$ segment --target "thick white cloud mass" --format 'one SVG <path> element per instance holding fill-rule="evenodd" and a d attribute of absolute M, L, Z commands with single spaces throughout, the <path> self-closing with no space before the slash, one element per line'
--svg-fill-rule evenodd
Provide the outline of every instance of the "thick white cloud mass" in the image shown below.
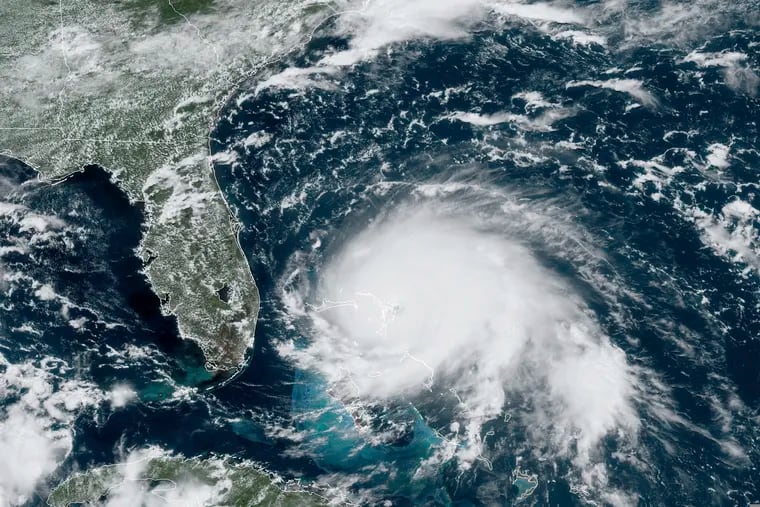
<path fill-rule="evenodd" d="M 155 447 L 132 451 L 123 463 L 119 464 L 122 468 L 123 475 L 120 482 L 109 490 L 108 499 L 103 503 L 103 507 L 149 507 L 168 506 L 199 507 L 221 504 L 223 499 L 222 494 L 225 487 L 229 487 L 227 481 L 221 480 L 214 484 L 205 484 L 189 476 L 187 480 L 178 482 L 167 480 L 146 481 L 146 471 L 151 459 L 171 457 L 171 454 Z"/>
<path fill-rule="evenodd" d="M 0 353 L 0 399 L 11 401 L 0 408 L 0 501 L 0 505 L 20 505 L 29 501 L 40 483 L 56 470 L 72 449 L 73 437 L 72 425 L 78 411 L 101 402 L 102 394 L 93 385 L 83 382 L 59 380 L 58 375 L 68 368 L 60 360 L 44 359 L 38 363 L 12 364 Z"/>
<path fill-rule="evenodd" d="M 544 235 L 546 241 L 561 241 L 549 218 L 524 207 L 511 208 L 505 195 L 490 195 L 483 187 L 474 191 L 480 198 L 467 202 L 456 183 L 419 189 L 423 199 L 381 218 L 346 242 L 321 270 L 315 287 L 286 285 L 285 298 L 293 315 L 305 316 L 311 328 L 309 345 L 301 349 L 290 342 L 281 344 L 280 351 L 301 367 L 317 371 L 328 381 L 331 395 L 352 403 L 380 403 L 403 399 L 440 400 L 454 416 L 440 459 L 456 456 L 461 467 L 468 468 L 478 459 L 486 458 L 484 423 L 511 417 L 510 401 L 529 399 L 529 408 L 518 411 L 531 442 L 557 456 L 566 456 L 587 474 L 601 466 L 595 453 L 602 438 L 611 432 L 634 441 L 640 425 L 636 404 L 639 397 L 640 374 L 627 360 L 624 352 L 608 340 L 592 313 L 569 283 L 543 265 L 526 243 L 530 236 Z M 568 255 L 589 255 L 582 246 L 567 244 Z M 435 194 L 457 192 L 460 200 L 450 201 Z"/>
<path fill-rule="evenodd" d="M 341 68 L 372 59 L 393 44 L 413 40 L 454 40 L 468 38 L 482 23 L 492 23 L 498 26 L 530 26 L 556 38 L 570 38 L 574 44 L 596 43 L 610 50 L 625 49 L 644 40 L 667 41 L 678 44 L 698 38 L 706 32 L 721 30 L 723 20 L 736 13 L 746 12 L 748 7 L 744 1 L 730 3 L 723 0 L 700 0 L 696 2 L 662 1 L 656 9 L 628 0 L 608 0 L 582 5 L 576 2 L 559 1 L 537 2 L 506 0 L 347 0 L 335 2 L 335 34 L 348 38 L 348 49 L 326 54 L 314 67 L 285 69 L 258 84 L 257 91 L 270 87 L 297 88 L 330 86 L 322 77 L 332 76 Z M 594 85 L 629 93 L 651 107 L 654 99 L 638 83 L 621 78 Z M 755 93 L 757 89 L 757 75 L 747 67 L 741 67 L 738 72 L 727 72 L 727 85 Z M 759 23 L 758 19 L 750 19 L 748 23 Z M 615 45 L 608 43 L 615 38 Z"/>

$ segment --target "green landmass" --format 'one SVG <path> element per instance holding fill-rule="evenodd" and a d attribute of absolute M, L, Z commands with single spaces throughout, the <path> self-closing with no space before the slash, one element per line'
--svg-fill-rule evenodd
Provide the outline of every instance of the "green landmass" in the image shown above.
<path fill-rule="evenodd" d="M 182 337 L 197 342 L 205 355 L 209 371 L 233 371 L 240 368 L 252 343 L 259 303 L 257 288 L 236 237 L 235 223 L 214 179 L 209 155 L 208 136 L 218 110 L 241 81 L 303 41 L 326 8 L 304 0 L 128 0 L 105 2 L 100 0 L 2 0 L 0 10 L 0 153 L 17 158 L 37 169 L 43 179 L 53 180 L 93 163 L 105 167 L 133 201 L 144 202 L 148 219 L 139 253 L 148 264 L 145 269 L 155 291 L 164 302 L 164 313 L 176 315 Z"/>
<path fill-rule="evenodd" d="M 248 462 L 234 463 L 230 460 L 216 457 L 187 459 L 182 457 L 164 455 L 129 460 L 124 464 L 103 466 L 73 475 L 54 488 L 48 497 L 47 504 L 53 507 L 65 507 L 73 504 L 96 505 L 106 503 L 109 499 L 118 498 L 123 502 L 138 502 L 148 497 L 156 497 L 171 501 L 191 501 L 195 505 L 306 507 L 327 505 L 326 500 L 317 494 L 279 480 Z"/>
<path fill-rule="evenodd" d="M 135 15 L 139 18 L 145 13 L 157 8 L 160 21 L 163 23 L 171 23 L 185 21 L 183 16 L 187 16 L 199 13 L 205 13 L 214 12 L 211 10 L 216 0 L 121 0 L 124 6 L 135 10 Z"/>

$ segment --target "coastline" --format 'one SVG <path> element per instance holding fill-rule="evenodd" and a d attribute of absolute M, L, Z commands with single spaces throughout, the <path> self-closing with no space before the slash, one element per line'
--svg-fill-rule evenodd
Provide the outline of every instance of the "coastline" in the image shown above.
<path fill-rule="evenodd" d="M 64 1 L 54 8 L 32 6 L 22 9 L 9 4 L 0 10 L 23 27 L 31 15 L 41 18 L 9 59 L 0 59 L 0 70 L 9 76 L 34 64 L 52 66 L 50 84 L 38 77 L 0 78 L 7 89 L 0 93 L 0 106 L 12 114 L 0 121 L 0 152 L 34 169 L 38 180 L 54 185 L 92 165 L 103 167 L 132 203 L 142 203 L 147 220 L 137 252 L 153 290 L 162 301 L 162 313 L 176 317 L 182 338 L 199 344 L 207 360 L 206 369 L 223 378 L 214 384 L 224 385 L 238 375 L 250 361 L 259 309 L 258 289 L 239 237 L 241 227 L 216 178 L 211 150 L 213 128 L 223 109 L 252 77 L 309 42 L 316 28 L 333 15 L 324 4 L 315 9 L 298 1 L 264 4 L 254 14 L 244 1 L 228 0 L 207 11 L 192 12 L 170 22 L 156 18 L 155 25 L 133 24 L 138 17 L 142 24 L 151 11 L 104 9 L 86 2 L 84 11 Z M 113 97 L 108 96 L 115 75 L 125 82 Z M 161 48 L 169 43 L 176 54 L 164 55 Z M 29 112 L 17 106 L 19 102 L 35 106 Z M 140 66 L 130 60 L 137 50 Z M 114 25 L 115 19 L 122 19 L 125 27 Z M 256 27 L 273 27 L 270 34 Z M 146 44 L 150 53 L 139 53 Z M 129 31 L 130 22 L 140 30 Z M 234 37 L 225 32 L 236 29 Z"/>

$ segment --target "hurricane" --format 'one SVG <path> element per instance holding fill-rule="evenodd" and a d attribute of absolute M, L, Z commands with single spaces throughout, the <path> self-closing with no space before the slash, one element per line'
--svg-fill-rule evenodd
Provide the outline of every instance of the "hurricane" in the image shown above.
<path fill-rule="evenodd" d="M 0 251 L 0 279 L 18 306 L 5 328 L 26 337 L 23 345 L 47 360 L 24 361 L 24 353 L 3 344 L 0 357 L 9 403 L 0 422 L 0 449 L 22 455 L 8 435 L 11 422 L 29 427 L 28 445 L 40 447 L 41 469 L 12 479 L 0 477 L 0 489 L 22 499 L 41 478 L 116 462 L 125 470 L 112 499 L 149 505 L 156 493 L 167 502 L 245 505 L 229 500 L 243 466 L 266 472 L 333 505 L 745 505 L 759 501 L 760 319 L 760 203 L 757 117 L 760 112 L 760 20 L 753 2 L 626 1 L 370 0 L 309 3 L 308 37 L 284 49 L 237 82 L 211 124 L 208 160 L 260 296 L 253 345 L 234 374 L 213 376 L 199 351 L 167 315 L 171 296 L 152 293 L 141 275 L 147 266 L 132 258 L 148 209 L 122 198 L 105 199 L 89 185 L 116 185 L 94 166 L 52 186 L 23 177 L 6 178 L 9 196 L 0 203 L 0 226 L 9 231 Z M 205 474 L 168 488 L 140 479 L 173 456 L 186 459 Z M 208 204 L 184 195 L 193 185 L 174 186 L 166 224 L 185 215 L 190 224 Z M 155 193 L 172 181 L 168 165 L 145 186 Z M 221 300 L 244 297 L 227 285 L 213 288 Z M 43 266 L 55 261 L 66 267 L 50 275 Z M 60 323 L 54 330 L 38 331 L 46 319 Z"/>
<path fill-rule="evenodd" d="M 352 416 L 363 424 L 368 406 L 379 409 L 385 418 L 388 404 L 404 400 L 421 410 L 433 412 L 441 445 L 426 463 L 456 458 L 457 466 L 466 471 L 476 463 L 487 468 L 495 457 L 484 451 L 488 439 L 512 439 L 517 428 L 536 446 L 568 457 L 583 467 L 591 463 L 600 439 L 610 431 L 619 432 L 628 446 L 634 441 L 639 422 L 635 406 L 640 380 L 622 350 L 611 344 L 588 307 L 563 274 L 547 268 L 529 245 L 551 252 L 570 238 L 542 237 L 533 220 L 552 220 L 539 216 L 526 223 L 518 214 L 531 211 L 516 203 L 509 207 L 510 197 L 476 185 L 426 185 L 413 204 L 395 209 L 388 217 L 377 218 L 332 255 L 312 288 L 284 289 L 293 314 L 304 315 L 312 341 L 304 348 L 286 344 L 279 348 L 300 367 L 318 372 L 330 386 L 330 394 L 352 405 Z M 369 441 L 399 438 L 367 429 Z M 513 427 L 505 433 L 498 423 L 506 421 Z M 584 256 L 583 245 L 573 245 Z M 307 412 L 305 418 L 321 415 Z M 399 431 L 392 423 L 389 432 Z"/>

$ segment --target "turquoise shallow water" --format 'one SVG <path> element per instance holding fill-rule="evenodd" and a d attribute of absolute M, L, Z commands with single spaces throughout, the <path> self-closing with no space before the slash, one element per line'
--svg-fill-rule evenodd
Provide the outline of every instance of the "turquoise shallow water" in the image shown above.
<path fill-rule="evenodd" d="M 758 494 L 752 464 L 757 457 L 753 414 L 760 399 L 758 375 L 750 360 L 759 352 L 758 278 L 749 256 L 742 261 L 711 243 L 711 231 L 758 230 L 757 218 L 730 217 L 731 203 L 739 200 L 757 207 L 757 97 L 725 86 L 719 70 L 702 70 L 682 60 L 691 49 L 651 44 L 613 54 L 593 45 L 576 45 L 519 28 L 483 29 L 465 41 L 402 42 L 391 52 L 331 74 L 318 87 L 263 89 L 230 106 L 216 130 L 215 152 L 235 152 L 235 163 L 215 166 L 220 183 L 244 224 L 241 238 L 262 291 L 264 326 L 260 331 L 259 365 L 272 360 L 294 376 L 289 408 L 298 436 L 289 446 L 312 459 L 330 481 L 346 480 L 360 497 L 385 498 L 402 505 L 418 502 L 487 505 L 520 502 L 563 506 L 621 491 L 645 505 L 689 503 L 690 499 L 709 498 L 709 503 L 742 502 Z M 423 202 L 433 207 L 470 209 L 494 235 L 521 234 L 520 241 L 544 267 L 581 297 L 592 317 L 631 363 L 650 372 L 637 388 L 648 392 L 634 404 L 640 428 L 635 445 L 626 431 L 612 431 L 598 444 L 593 457 L 606 475 L 584 486 L 580 470 L 593 470 L 573 457 L 576 450 L 553 447 L 557 428 L 549 425 L 536 437 L 529 415 L 535 407 L 531 392 L 510 393 L 506 415 L 484 423 L 480 432 L 486 452 L 464 472 L 457 458 L 437 462 L 433 474 L 412 473 L 455 435 L 457 377 L 437 380 L 432 392 L 380 401 L 337 396 L 341 387 L 282 358 L 276 351 L 291 340 L 304 350 L 320 339 L 321 330 L 301 314 L 287 310 L 292 290 L 316 307 L 323 303 L 318 293 L 323 268 L 353 238 L 400 207 Z M 547 240 L 564 234 L 562 221 L 532 222 L 529 214 L 516 215 L 513 229 L 499 228 L 496 192 L 568 220 L 578 233 L 562 246 Z M 751 29 L 712 36 L 704 50 L 744 51 L 755 66 L 757 36 Z M 271 72 L 311 64 L 327 51 L 343 48 L 346 40 L 324 37 Z M 657 103 L 641 105 L 632 95 L 593 84 L 613 78 L 638 82 Z M 708 166 L 717 144 L 730 143 L 730 161 L 722 169 Z M 462 189 L 443 198 L 420 190 L 443 184 L 463 184 Z M 463 456 L 468 441 L 459 439 L 452 454 Z M 241 142 L 253 134 L 266 141 L 251 146 Z M 616 296 L 596 283 L 608 279 Z M 418 417 L 397 408 L 410 403 Z M 547 112 L 563 112 L 547 125 Z M 728 449 L 735 443 L 743 450 L 737 455 Z M 543 105 L 530 104 L 538 93 Z M 575 248 L 588 241 L 585 252 Z"/>
<path fill-rule="evenodd" d="M 419 463 L 430 456 L 441 440 L 412 406 L 408 405 L 400 410 L 412 420 L 408 441 L 399 446 L 389 445 L 374 445 L 367 441 L 366 436 L 361 434 L 353 417 L 346 407 L 327 393 L 329 387 L 327 383 L 315 374 L 297 370 L 295 377 L 292 398 L 292 411 L 298 429 L 305 432 L 314 443 L 317 461 L 328 468 L 341 468 L 347 470 L 360 469 L 368 465 L 375 466 L 383 461 L 392 462 L 396 459 L 415 460 Z M 401 474 L 400 482 L 406 482 L 410 480 L 409 474 Z"/>
<path fill-rule="evenodd" d="M 320 87 L 268 88 L 250 96 L 259 79 L 290 66 L 303 67 L 350 43 L 327 24 L 309 45 L 255 78 L 226 106 L 214 131 L 213 152 L 236 155 L 215 160 L 216 177 L 242 223 L 241 241 L 262 294 L 261 316 L 248 369 L 222 386 L 206 376 L 198 350 L 179 340 L 175 322 L 161 316 L 159 299 L 151 293 L 134 253 L 144 218 L 96 167 L 55 186 L 33 183 L 34 171 L 8 160 L 0 163 L 2 201 L 27 208 L 21 215 L 0 215 L 1 283 L 0 351 L 11 364 L 33 364 L 42 371 L 44 358 L 67 362 L 69 369 L 51 369 L 56 390 L 68 380 L 90 382 L 105 392 L 122 383 L 134 388 L 137 400 L 117 410 L 104 400 L 73 418 L 73 451 L 49 479 L 51 484 L 76 470 L 121 460 L 120 450 L 155 445 L 194 457 L 216 453 L 254 459 L 282 475 L 346 489 L 357 502 L 369 505 L 557 505 L 608 504 L 622 498 L 635 505 L 745 505 L 760 498 L 757 416 L 760 405 L 760 284 L 757 261 L 760 207 L 757 94 L 732 85 L 725 67 L 701 67 L 685 58 L 692 52 L 742 52 L 747 69 L 760 69 L 758 33 L 746 20 L 734 19 L 728 27 L 683 44 L 643 41 L 615 51 L 551 36 L 528 26 L 483 24 L 462 40 L 400 42 L 376 57 L 326 76 Z M 586 457 L 579 450 L 583 435 L 562 425 L 568 417 L 592 429 L 609 404 L 603 399 L 567 417 L 567 405 L 555 404 L 545 421 L 533 417 L 551 389 L 539 381 L 527 390 L 519 381 L 525 370 L 500 379 L 506 397 L 502 414 L 479 421 L 476 437 L 466 437 L 466 401 L 456 391 L 477 368 L 496 359 L 504 348 L 462 350 L 449 361 L 458 367 L 417 389 L 371 397 L 348 394 L 319 361 L 300 362 L 284 352 L 288 345 L 305 354 L 324 337 L 311 318 L 294 310 L 291 295 L 318 307 L 323 268 L 356 237 L 398 209 L 422 204 L 467 215 L 492 237 L 516 240 L 541 268 L 583 303 L 583 312 L 639 372 L 629 398 L 636 430 L 614 423 Z M 582 385 L 582 370 L 555 386 L 589 400 L 615 379 L 602 377 Z M 49 236 L 24 228 L 21 219 L 32 214 L 63 220 Z M 598 83 L 612 79 L 637 81 L 657 104 Z M 448 184 L 462 186 L 443 197 L 430 190 Z M 455 299 L 462 290 L 455 279 L 443 291 Z M 2 418 L 19 396 L 0 401 Z M 47 283 L 59 297 L 35 295 Z M 476 442 L 481 448 L 476 459 L 465 460 Z M 30 504 L 43 505 L 44 486 Z M 559 352 L 548 347 L 538 355 L 552 358 Z M 526 207 L 503 214 L 515 202 Z"/>

